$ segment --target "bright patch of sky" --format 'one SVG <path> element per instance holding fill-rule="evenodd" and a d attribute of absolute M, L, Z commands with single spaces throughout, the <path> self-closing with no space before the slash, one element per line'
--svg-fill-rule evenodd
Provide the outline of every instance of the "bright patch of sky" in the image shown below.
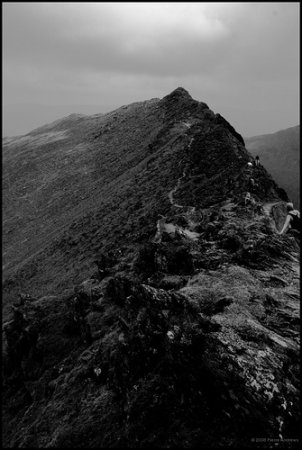
<path fill-rule="evenodd" d="M 3 135 L 17 135 L 69 114 L 107 112 L 122 105 L 157 97 L 161 98 L 179 86 L 184 87 L 195 99 L 205 102 L 216 113 L 220 113 L 244 136 L 270 133 L 299 124 L 299 2 L 241 3 L 105 3 L 59 3 L 17 3 L 3 2 Z"/>

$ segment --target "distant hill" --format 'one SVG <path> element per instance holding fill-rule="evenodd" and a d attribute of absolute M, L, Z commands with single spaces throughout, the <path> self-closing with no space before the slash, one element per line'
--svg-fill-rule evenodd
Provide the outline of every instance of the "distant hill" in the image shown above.
<path fill-rule="evenodd" d="M 271 134 L 261 135 L 248 138 L 245 138 L 246 147 L 253 156 L 259 155 L 262 165 L 268 170 L 279 185 L 284 188 L 296 207 L 300 208 L 299 180 L 300 176 L 299 162 L 300 156 L 300 126 L 296 126 Z"/>

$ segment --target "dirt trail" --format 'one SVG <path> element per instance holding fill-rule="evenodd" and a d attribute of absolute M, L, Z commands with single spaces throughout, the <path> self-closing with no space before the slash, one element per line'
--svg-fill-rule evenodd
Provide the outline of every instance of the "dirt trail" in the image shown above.
<path fill-rule="evenodd" d="M 182 208 L 185 206 L 175 203 L 173 196 L 175 194 L 179 187 L 182 179 L 185 178 L 186 174 L 185 170 L 184 169 L 182 177 L 179 178 L 175 187 L 168 193 L 168 197 L 171 205 L 177 208 Z"/>
<path fill-rule="evenodd" d="M 161 219 L 157 221 L 157 239 L 161 240 L 160 235 L 164 232 L 171 234 L 178 233 L 189 238 L 193 240 L 197 240 L 200 234 L 193 231 L 195 224 L 193 220 L 188 217 L 189 224 L 189 228 L 184 228 L 176 226 L 172 223 L 167 223 Z M 182 205 L 175 202 L 174 196 L 179 188 L 182 181 L 187 175 L 187 170 L 185 167 L 182 174 L 178 179 L 175 186 L 168 193 L 168 198 L 171 205 L 176 208 L 181 208 L 186 209 L 186 214 L 191 214 L 195 212 L 196 208 L 192 206 Z M 270 214 L 273 206 L 279 203 L 275 201 L 276 202 L 268 202 L 263 204 L 264 214 L 272 218 Z M 230 204 L 228 209 L 225 204 L 224 207 L 225 211 L 231 215 L 235 215 L 231 211 L 234 204 L 230 199 Z M 195 137 L 192 137 L 188 145 L 189 150 Z M 277 231 L 276 225 L 274 220 L 274 226 Z M 237 178 L 242 174 L 240 173 Z M 246 169 L 244 168 L 242 172 Z M 161 221 L 161 224 L 158 223 Z"/>
<path fill-rule="evenodd" d="M 175 203 L 173 196 L 179 188 L 181 182 L 183 178 L 184 178 L 187 176 L 186 169 L 184 169 L 183 172 L 182 176 L 179 178 L 178 179 L 175 187 L 168 193 L 168 197 L 171 205 L 177 208 L 181 208 L 185 207 L 189 208 L 186 206 Z M 190 149 L 194 138 L 192 137 L 187 148 Z M 192 208 L 195 212 L 195 207 L 189 207 Z"/>
<path fill-rule="evenodd" d="M 181 227 L 176 225 L 176 226 L 172 223 L 168 223 L 164 222 L 162 218 L 157 221 L 157 232 L 153 242 L 160 242 L 162 233 L 166 232 L 169 234 L 179 234 L 192 240 L 197 240 L 200 234 L 189 229 Z M 183 171 L 182 176 L 178 178 L 177 182 L 175 186 L 168 194 L 169 201 L 172 206 L 176 208 L 185 208 L 187 214 L 191 214 L 195 212 L 196 207 L 190 206 L 182 205 L 175 203 L 174 199 L 174 195 L 178 190 L 182 180 L 187 176 L 186 167 Z M 196 224 L 188 217 L 189 226 L 193 228 Z M 190 149 L 194 138 L 192 137 L 187 148 Z"/>

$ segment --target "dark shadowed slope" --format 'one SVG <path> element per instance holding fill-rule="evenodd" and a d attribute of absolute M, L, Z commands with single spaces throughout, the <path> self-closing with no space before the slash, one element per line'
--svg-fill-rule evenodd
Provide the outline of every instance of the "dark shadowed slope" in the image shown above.
<path fill-rule="evenodd" d="M 296 126 L 271 134 L 263 135 L 247 138 L 245 137 L 246 147 L 254 157 L 258 154 L 262 163 L 280 186 L 285 189 L 294 205 L 300 209 L 300 126 Z"/>

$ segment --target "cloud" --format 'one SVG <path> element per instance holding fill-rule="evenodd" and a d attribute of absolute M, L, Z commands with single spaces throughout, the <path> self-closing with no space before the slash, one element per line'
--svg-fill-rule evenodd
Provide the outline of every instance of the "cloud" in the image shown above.
<path fill-rule="evenodd" d="M 18 4 L 7 5 L 5 26 L 6 44 L 4 51 L 6 64 L 11 64 L 17 61 L 26 65 L 67 67 L 84 71 L 119 71 L 133 73 L 160 75 L 182 74 L 212 70 L 223 58 L 226 50 L 221 47 L 221 41 L 227 37 L 228 31 L 220 20 L 207 17 L 201 4 L 197 8 L 193 5 L 161 3 L 147 4 L 86 4 L 80 4 L 48 4 L 44 7 L 30 4 Z"/>
<path fill-rule="evenodd" d="M 219 113 L 220 105 L 226 104 L 241 109 L 263 105 L 262 109 L 266 111 L 270 104 L 276 108 L 276 98 L 284 98 L 287 94 L 295 112 L 299 89 L 299 28 L 298 3 L 184 3 L 91 3 L 87 2 L 73 3 L 8 3 L 3 3 L 3 83 L 4 103 L 28 102 L 40 104 L 95 104 L 100 101 L 105 105 L 121 104 L 165 95 L 177 86 L 184 86 L 194 97 L 211 104 L 211 100 Z"/>
<path fill-rule="evenodd" d="M 45 3 L 14 3 L 5 5 L 4 38 L 4 60 L 6 65 L 14 70 L 14 63 L 32 67 L 69 69 L 83 72 L 118 72 L 160 76 L 203 74 L 217 74 L 232 75 L 236 72 L 241 76 L 266 79 L 274 72 L 276 77 L 283 77 L 292 70 L 293 63 L 298 69 L 298 39 L 295 47 L 287 45 L 289 41 L 294 42 L 292 34 L 298 32 L 292 27 L 285 27 L 286 22 L 295 19 L 298 28 L 296 9 L 277 3 L 272 12 L 265 3 L 243 4 L 173 3 Z M 281 50 L 284 60 L 282 65 L 276 56 Z"/>

